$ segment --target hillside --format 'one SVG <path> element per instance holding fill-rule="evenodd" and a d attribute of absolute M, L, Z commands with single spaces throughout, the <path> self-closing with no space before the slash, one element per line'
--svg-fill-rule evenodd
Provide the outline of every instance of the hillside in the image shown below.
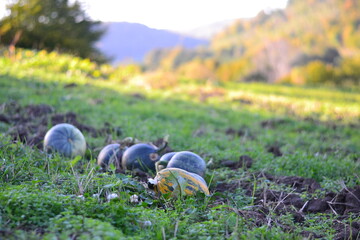
<path fill-rule="evenodd" d="M 203 39 L 199 39 L 182 35 L 180 33 L 176 33 L 164 30 L 153 29 L 141 24 L 122 22 L 110 22 L 102 24 L 107 30 L 96 45 L 105 55 L 112 58 L 112 63 L 131 62 L 135 62 L 139 63 L 143 61 L 144 56 L 151 50 L 159 48 L 170 48 L 178 46 L 182 46 L 185 48 L 194 48 L 200 45 L 207 45 L 208 41 Z"/>
<path fill-rule="evenodd" d="M 360 63 L 359 55 L 360 51 L 360 3 L 355 0 L 308 0 L 304 1 L 294 0 L 289 2 L 287 8 L 283 10 L 274 10 L 270 12 L 261 11 L 256 17 L 249 19 L 240 19 L 212 38 L 210 45 L 205 51 L 209 54 L 203 55 L 204 49 L 191 51 L 187 50 L 181 51 L 177 49 L 156 54 L 157 59 L 148 59 L 151 63 L 156 62 L 161 63 L 157 67 L 161 68 L 170 66 L 181 73 L 188 72 L 196 66 L 204 72 L 202 78 L 209 78 L 215 81 L 258 81 L 275 82 L 284 81 L 298 84 L 311 83 L 322 83 L 343 84 L 347 83 L 358 84 Z M 316 72 L 320 73 L 318 77 L 313 77 Z M 304 76 L 299 76 L 299 72 L 305 73 Z"/>
<path fill-rule="evenodd" d="M 264 12 L 260 12 L 256 18 L 249 20 L 240 20 L 215 37 L 212 41 L 211 46 L 215 51 L 220 51 L 236 47 L 246 49 L 244 55 L 253 50 L 258 46 L 260 47 L 269 42 L 281 39 L 288 41 L 291 45 L 311 54 L 321 53 L 326 47 L 333 47 L 337 48 L 342 52 L 349 49 L 359 51 L 360 43 L 358 40 L 360 36 L 359 30 L 360 24 L 360 5 L 358 1 L 354 0 L 308 0 L 304 1 L 294 0 L 289 2 L 286 10 L 278 10 L 268 13 Z"/>
<path fill-rule="evenodd" d="M 360 134 L 360 92 L 339 89 L 273 85 L 261 83 L 244 83 L 216 85 L 203 85 L 163 78 L 152 81 L 146 75 L 132 71 L 126 66 L 112 67 L 108 65 L 98 65 L 90 60 L 52 52 L 16 49 L 16 56 L 10 55 L 5 49 L 0 49 L 4 53 L 0 59 L 0 239 L 192 239 L 294 239 L 358 239 L 360 235 Z M 116 143 L 128 148 L 139 141 L 161 147 L 165 135 L 170 135 L 168 146 L 160 155 L 169 152 L 192 151 L 206 162 L 205 182 L 210 192 L 209 196 L 199 193 L 191 196 L 179 194 L 177 198 L 155 192 L 148 183 L 148 178 L 154 178 L 156 172 L 125 169 L 116 164 L 111 164 L 108 169 L 102 169 L 97 163 L 100 150 L 109 144 Z M 65 157 L 56 152 L 45 152 L 43 146 L 44 136 L 51 127 L 64 122 L 75 125 L 85 137 L 87 149 L 85 155 L 72 158 Z M 174 181 L 162 187 L 175 192 L 180 186 Z M 179 182 L 185 180 L 174 173 L 175 180 Z M 159 155 L 152 152 L 151 156 L 158 159 Z M 185 186 L 187 191 L 192 191 L 191 186 Z"/>

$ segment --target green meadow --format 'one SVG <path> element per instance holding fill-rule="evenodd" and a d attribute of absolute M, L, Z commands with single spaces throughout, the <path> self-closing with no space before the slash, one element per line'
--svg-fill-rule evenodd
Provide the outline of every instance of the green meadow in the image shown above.
<path fill-rule="evenodd" d="M 0 147 L 0 239 L 216 239 L 335 239 L 339 237 L 360 236 L 343 230 L 360 221 L 359 213 L 355 211 L 342 214 L 335 208 L 328 207 L 326 211 L 306 211 L 306 202 L 315 199 L 323 199 L 331 193 L 335 196 L 345 189 L 351 189 L 360 186 L 360 90 L 356 88 L 347 88 L 276 85 L 261 83 L 199 83 L 191 79 L 157 79 L 158 83 L 142 74 L 120 73 L 106 65 L 97 65 L 89 61 L 65 55 L 44 52 L 20 51 L 14 58 L 0 57 Z M 211 196 L 198 195 L 168 200 L 154 194 L 139 177 L 130 172 L 118 173 L 113 168 L 108 172 L 102 172 L 96 162 L 97 154 L 107 143 L 131 137 L 141 141 L 154 143 L 169 134 L 169 145 L 173 151 L 192 151 L 203 157 L 207 164 L 206 180 Z M 68 159 L 56 154 L 49 156 L 25 140 L 11 134 L 17 117 L 27 118 L 24 108 L 42 104 L 51 106 L 54 114 L 74 113 L 78 122 L 96 129 L 108 128 L 112 130 L 95 135 L 83 130 L 88 146 L 85 158 Z M 286 195 L 294 194 L 304 202 L 303 207 L 290 204 L 279 212 L 279 205 L 286 201 L 286 196 L 272 201 L 264 199 L 265 193 L 269 190 Z M 312 180 L 320 185 L 314 191 L 300 190 L 293 184 L 282 183 L 274 180 L 289 176 Z M 246 155 L 252 159 L 250 166 L 229 167 L 229 162 L 239 162 L 239 157 Z M 138 201 L 131 201 L 133 195 L 138 195 Z M 117 198 L 109 199 L 110 194 L 116 194 Z M 300 213 L 301 221 L 295 219 Z M 49 129 L 50 125 L 41 127 Z"/>

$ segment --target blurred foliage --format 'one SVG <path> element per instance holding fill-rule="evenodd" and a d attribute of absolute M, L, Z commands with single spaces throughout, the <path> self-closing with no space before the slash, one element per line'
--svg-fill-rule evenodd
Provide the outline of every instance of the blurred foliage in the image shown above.
<path fill-rule="evenodd" d="M 52 83 L 51 87 L 64 85 L 65 89 L 73 89 L 74 87 L 92 84 L 101 88 L 106 87 L 123 92 L 136 91 L 134 98 L 140 101 L 146 101 L 140 92 L 151 93 L 153 99 L 171 96 L 177 99 L 220 104 L 219 106 L 240 103 L 242 108 L 246 106 L 253 111 L 268 111 L 274 114 L 287 114 L 303 118 L 320 118 L 325 121 L 329 119 L 341 119 L 351 122 L 357 122 L 360 115 L 357 93 L 359 89 L 353 85 L 359 83 L 360 67 L 360 57 L 340 59 L 336 65 L 326 64 L 320 61 L 309 63 L 311 67 L 306 65 L 294 67 L 291 72 L 279 81 L 303 85 L 307 83 L 307 79 L 315 69 L 324 70 L 315 76 L 330 76 L 331 81 L 312 77 L 312 84 L 328 85 L 324 88 L 307 86 L 299 88 L 294 86 L 253 83 L 247 82 L 266 81 L 266 76 L 254 70 L 250 75 L 240 71 L 254 64 L 240 59 L 232 64 L 239 70 L 237 80 L 227 80 L 220 83 L 216 81 L 217 76 L 207 75 L 212 68 L 218 69 L 215 61 L 198 59 L 191 62 L 193 71 L 186 72 L 176 71 L 169 71 L 161 70 L 144 72 L 138 65 L 121 65 L 116 67 L 106 64 L 98 64 L 88 59 L 84 59 L 66 54 L 60 54 L 56 52 L 36 51 L 16 49 L 16 55 L 12 58 L 6 57 L 8 54 L 6 49 L 0 48 L 0 76 L 12 76 L 30 81 L 23 87 L 39 89 L 39 93 L 48 94 L 49 90 L 35 82 L 39 79 Z M 21 93 L 16 86 L 13 93 L 9 93 L 12 99 L 27 99 L 26 93 Z M 54 101 L 66 102 L 71 101 L 74 96 L 66 96 L 62 94 L 58 98 L 54 97 Z M 224 76 L 234 71 L 223 69 Z M 97 104 L 96 96 L 89 105 Z M 247 83 L 239 82 L 242 75 Z M 334 94 L 334 89 L 339 90 L 339 94 Z M 338 89 L 338 85 L 347 87 Z"/>
<path fill-rule="evenodd" d="M 95 22 L 91 21 L 77 1 L 71 3 L 67 0 L 17 0 L 6 6 L 10 13 L 9 15 L 0 20 L 0 43 L 16 47 L 38 49 L 42 49 L 50 51 L 54 50 L 71 53 L 84 58 L 90 58 L 97 61 L 103 62 L 106 60 L 93 45 L 100 37 L 105 30 L 99 28 L 99 22 Z"/>
<path fill-rule="evenodd" d="M 198 81 L 210 81 L 210 82 L 214 81 L 216 77 L 214 71 L 216 66 L 216 62 L 212 59 L 207 59 L 203 60 L 199 58 L 197 58 L 189 62 L 185 63 L 179 67 L 177 73 L 181 76 L 187 79 L 194 79 Z"/>
<path fill-rule="evenodd" d="M 81 74 L 95 78 L 106 78 L 120 82 L 126 82 L 140 74 L 144 70 L 149 72 L 142 77 L 136 78 L 136 84 L 144 84 L 149 87 L 166 88 L 177 83 L 179 79 L 199 83 L 259 82 L 301 84 L 347 86 L 360 86 L 360 3 L 356 0 L 291 0 L 285 10 L 269 10 L 260 12 L 257 16 L 251 19 L 240 19 L 213 38 L 210 47 L 201 47 L 194 49 L 179 47 L 153 50 L 146 56 L 143 66 L 133 64 L 114 68 L 109 65 L 98 65 L 88 59 L 100 62 L 107 61 L 93 47 L 93 43 L 100 37 L 103 31 L 96 22 L 90 21 L 77 1 L 71 3 L 67 0 L 14 0 L 8 7 L 11 14 L 0 20 L 0 43 L 27 48 L 45 49 L 47 51 L 67 52 L 89 60 L 78 59 L 66 60 L 54 53 L 50 56 L 60 63 L 55 65 L 44 63 L 49 69 L 58 68 L 72 75 Z M 37 57 L 27 60 L 29 65 L 42 63 L 38 53 Z M 8 53 L 16 60 L 19 56 L 10 46 Z M 20 51 L 20 55 L 25 53 Z"/>
<path fill-rule="evenodd" d="M 238 59 L 227 63 L 228 64 L 221 64 L 216 70 L 216 75 L 220 81 L 226 82 L 231 81 L 239 81 L 246 73 L 246 69 L 250 69 L 250 63 L 247 61 L 243 59 Z"/>
<path fill-rule="evenodd" d="M 176 70 L 187 77 L 191 77 L 198 80 L 200 76 L 204 78 L 214 77 L 213 81 L 225 82 L 238 81 L 257 81 L 276 82 L 283 81 L 295 84 L 306 84 L 359 85 L 360 81 L 360 62 L 356 59 L 360 52 L 360 2 L 356 0 L 291 0 L 285 10 L 269 10 L 260 12 L 254 19 L 240 19 L 213 38 L 210 47 L 206 49 L 185 50 L 180 48 L 163 50 L 158 49 L 147 56 L 146 67 L 153 69 L 159 68 L 169 70 Z M 205 69 L 204 61 L 217 63 Z"/>
<path fill-rule="evenodd" d="M 290 79 L 290 83 L 294 82 L 297 83 L 323 84 L 329 82 L 334 82 L 335 80 L 335 72 L 334 68 L 330 65 L 325 64 L 322 62 L 318 60 L 314 61 L 313 61 L 302 67 L 299 67 L 299 70 L 295 69 L 292 70 L 296 72 L 292 78 Z M 297 73 L 302 73 L 300 74 Z"/>
<path fill-rule="evenodd" d="M 280 82 L 283 82 L 297 84 L 327 85 L 348 86 L 360 86 L 360 57 L 348 57 L 340 60 L 337 65 L 333 65 L 319 60 L 310 61 L 310 62 L 304 65 L 299 67 L 295 67 L 291 70 L 290 74 L 281 79 Z"/>
<path fill-rule="evenodd" d="M 4 58 L 2 60 L 11 62 L 12 69 L 15 69 L 20 66 L 24 70 L 34 71 L 32 69 L 41 69 L 50 72 L 65 73 L 68 78 L 75 77 L 79 79 L 88 78 L 88 77 L 95 80 L 100 79 L 116 82 L 125 82 L 129 79 L 134 77 L 142 73 L 141 67 L 133 64 L 125 65 L 121 65 L 114 67 L 108 64 L 100 64 L 90 60 L 89 58 L 85 58 L 75 57 L 69 54 L 61 54 L 55 51 L 49 52 L 44 50 L 38 51 L 17 48 L 15 55 L 10 58 Z M 0 53 L 7 57 L 9 56 L 9 51 L 3 48 L 0 48 Z"/>
<path fill-rule="evenodd" d="M 340 54 L 336 48 L 327 48 L 323 53 L 319 55 L 315 54 L 304 54 L 306 53 L 298 54 L 297 56 L 292 63 L 292 66 L 303 66 L 311 62 L 312 61 L 319 61 L 333 65 L 337 65 L 339 61 L 341 58 Z"/>
<path fill-rule="evenodd" d="M 172 70 L 177 68 L 183 64 L 192 61 L 197 58 L 204 59 L 212 57 L 212 53 L 207 49 L 203 47 L 199 47 L 196 51 L 184 48 L 180 46 L 170 49 L 155 49 L 149 52 L 146 56 L 144 60 L 144 64 L 147 70 L 154 70 L 160 67 L 167 70 Z"/>

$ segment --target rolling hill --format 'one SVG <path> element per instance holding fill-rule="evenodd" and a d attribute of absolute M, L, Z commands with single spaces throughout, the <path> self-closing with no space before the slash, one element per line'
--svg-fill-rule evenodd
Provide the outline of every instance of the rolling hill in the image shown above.
<path fill-rule="evenodd" d="M 107 57 L 111 57 L 113 64 L 132 62 L 141 63 L 145 55 L 151 50 L 162 48 L 170 48 L 180 46 L 187 48 L 194 48 L 200 45 L 208 45 L 208 40 L 191 37 L 165 30 L 161 30 L 150 28 L 144 25 L 136 23 L 120 22 L 109 22 L 102 25 L 106 28 L 106 32 L 96 45 Z"/>
<path fill-rule="evenodd" d="M 211 38 L 209 47 L 195 50 L 180 49 L 176 48 L 172 50 L 166 49 L 162 51 L 157 50 L 155 54 L 150 54 L 145 63 L 152 69 L 171 69 L 180 73 L 184 78 L 211 79 L 224 82 L 233 81 L 260 81 L 272 83 L 283 82 L 298 84 L 310 83 L 315 84 L 324 83 L 328 84 L 349 85 L 359 83 L 360 55 L 360 5 L 358 0 L 291 0 L 286 8 L 269 11 L 261 11 L 256 17 L 249 19 L 239 19 Z M 198 76 L 193 76 L 195 71 Z"/>

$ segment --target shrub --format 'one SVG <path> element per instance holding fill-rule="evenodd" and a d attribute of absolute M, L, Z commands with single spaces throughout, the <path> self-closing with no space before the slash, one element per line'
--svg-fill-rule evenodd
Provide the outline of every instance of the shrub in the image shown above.
<path fill-rule="evenodd" d="M 205 81 L 207 80 L 214 81 L 216 77 L 214 72 L 215 66 L 215 62 L 211 60 L 204 60 L 196 59 L 194 60 L 186 63 L 180 66 L 177 71 L 178 74 L 187 79 L 193 79 L 199 81 Z"/>
<path fill-rule="evenodd" d="M 141 73 L 141 69 L 140 66 L 134 64 L 130 64 L 130 65 L 123 66 L 119 66 L 115 69 L 113 71 L 109 76 L 109 79 L 118 82 L 125 82 L 131 78 L 132 78 Z"/>
<path fill-rule="evenodd" d="M 290 83 L 298 85 L 309 84 L 315 85 L 320 84 L 336 84 L 336 68 L 328 64 L 324 64 L 323 62 L 317 60 L 308 63 L 307 65 L 300 67 L 296 67 L 292 69 L 289 75 L 288 75 L 279 81 L 283 82 Z"/>
<path fill-rule="evenodd" d="M 323 62 L 319 61 L 313 61 L 306 65 L 304 69 L 304 73 L 306 77 L 306 83 L 315 84 L 331 82 L 334 83 L 335 81 L 335 76 L 334 69 L 332 66 L 324 64 Z"/>
<path fill-rule="evenodd" d="M 248 59 L 240 59 L 230 62 L 221 64 L 216 70 L 216 75 L 219 80 L 223 82 L 235 81 L 239 81 L 240 80 L 248 73 L 251 68 L 250 64 Z"/>
<path fill-rule="evenodd" d="M 360 57 L 354 57 L 350 58 L 345 58 L 341 61 L 336 73 L 337 73 L 337 84 L 342 85 L 350 84 L 353 85 L 359 85 L 360 83 Z"/>

